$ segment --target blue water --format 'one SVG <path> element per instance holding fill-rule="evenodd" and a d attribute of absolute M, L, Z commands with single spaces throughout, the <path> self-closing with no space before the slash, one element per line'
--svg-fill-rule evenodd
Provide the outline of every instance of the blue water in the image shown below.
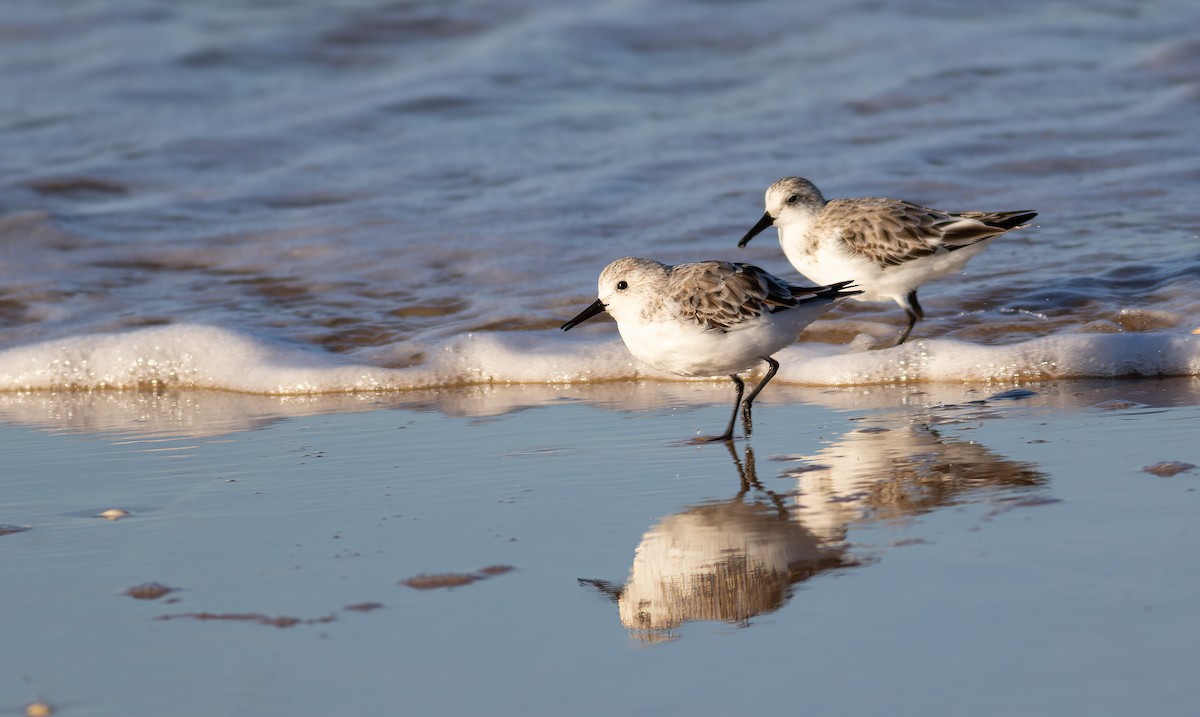
<path fill-rule="evenodd" d="M 581 343 L 567 342 L 553 329 L 592 299 L 599 268 L 625 254 L 673 262 L 713 258 L 749 260 L 796 279 L 770 236 L 740 251 L 734 243 L 761 213 L 764 187 L 782 175 L 808 175 L 831 197 L 886 194 L 953 210 L 1037 209 L 1037 225 L 998 240 L 961 275 L 928 285 L 921 293 L 929 318 L 916 334 L 942 355 L 988 346 L 987 362 L 1013 366 L 1007 377 L 1036 373 L 1040 366 L 1015 347 L 1048 335 L 1152 374 L 1157 343 L 1090 344 L 1097 334 L 1171 335 L 1184 339 L 1186 356 L 1167 372 L 1195 373 L 1199 262 L 1195 205 L 1199 45 L 1185 30 L 1200 21 L 1195 3 L 1165 0 L 1133 4 L 1012 2 L 984 7 L 920 0 L 888 4 L 605 2 L 573 7 L 537 2 L 163 3 L 80 0 L 65 6 L 13 0 L 0 23 L 0 92 L 12 100 L 0 123 L 5 179 L 0 185 L 0 375 L 6 388 L 162 384 L 269 392 L 443 385 L 484 380 L 552 382 L 636 377 L 609 325 L 583 330 Z M 862 351 L 895 334 L 903 318 L 897 308 L 874 304 L 835 314 L 810 332 L 810 339 Z M 403 368 L 402 374 L 298 374 L 285 383 L 269 377 L 298 363 L 292 358 L 213 351 L 214 341 L 269 351 L 280 341 L 303 352 L 303 365 L 350 365 L 362 372 Z M 903 379 L 881 352 L 858 378 L 814 370 L 820 383 Z M 91 359 L 91 374 L 61 371 L 65 339 L 71 360 Z M 1114 370 L 1080 364 L 1050 375 L 1111 375 Z M 481 340 L 483 348 L 464 363 L 446 358 Z M 137 369 L 137 361 L 182 367 L 175 374 Z M 964 369 L 939 379 L 980 380 Z"/>

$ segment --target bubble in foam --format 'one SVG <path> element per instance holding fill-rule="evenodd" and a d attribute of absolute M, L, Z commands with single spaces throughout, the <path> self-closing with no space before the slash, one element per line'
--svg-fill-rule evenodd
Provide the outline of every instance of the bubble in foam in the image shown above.
<path fill-rule="evenodd" d="M 424 346 L 425 363 L 407 368 L 389 368 L 356 362 L 352 357 L 264 339 L 212 326 L 176 325 L 120 333 L 77 336 L 0 351 L 0 391 L 195 388 L 278 395 L 363 392 L 494 384 L 555 384 L 645 380 L 678 380 L 644 366 L 630 355 L 619 339 L 608 337 L 598 340 L 564 338 L 558 331 L 468 334 L 437 346 Z M 1080 333 L 1055 335 L 1007 345 L 981 345 L 950 339 L 919 340 L 886 350 L 863 350 L 861 341 L 843 345 L 798 343 L 775 355 L 783 366 L 776 381 L 804 385 L 839 386 L 918 382 L 974 382 L 1200 374 L 1200 338 L 1191 334 L 1141 333 Z"/>

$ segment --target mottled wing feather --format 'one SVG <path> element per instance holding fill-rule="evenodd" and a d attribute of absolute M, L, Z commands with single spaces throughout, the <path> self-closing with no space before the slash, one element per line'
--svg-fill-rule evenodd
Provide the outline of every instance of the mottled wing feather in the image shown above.
<path fill-rule="evenodd" d="M 742 320 L 759 316 L 775 307 L 789 307 L 797 305 L 798 300 L 792 293 L 792 287 L 782 280 L 755 266 L 728 262 L 711 261 L 679 265 L 672 269 L 668 284 L 668 299 L 676 304 L 684 317 L 694 320 L 704 328 L 725 331 Z"/>
<path fill-rule="evenodd" d="M 847 200 L 835 200 L 827 205 L 821 221 L 828 230 L 840 229 L 842 242 L 849 251 L 867 258 L 881 266 L 892 266 L 942 251 L 951 251 L 1003 233 L 1008 229 L 989 225 L 988 220 L 996 216 L 977 212 L 949 213 L 898 200 L 875 198 Z"/>
<path fill-rule="evenodd" d="M 940 229 L 942 236 L 941 244 L 949 250 L 971 245 L 983 240 L 1005 233 L 1009 229 L 992 225 L 992 221 L 999 216 L 976 212 L 964 212 L 962 213 L 948 214 L 948 221 L 938 224 L 935 228 Z"/>

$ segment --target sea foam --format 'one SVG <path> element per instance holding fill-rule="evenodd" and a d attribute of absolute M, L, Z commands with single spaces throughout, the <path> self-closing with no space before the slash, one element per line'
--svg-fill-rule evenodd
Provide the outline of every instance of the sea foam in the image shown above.
<path fill-rule="evenodd" d="M 280 395 L 402 390 L 499 383 L 558 384 L 638 380 L 670 380 L 675 377 L 647 368 L 631 356 L 618 339 L 584 340 L 568 338 L 556 332 L 478 333 L 461 336 L 440 346 L 427 347 L 423 364 L 404 368 L 381 367 L 294 344 L 270 341 L 219 327 L 183 324 L 117 333 L 84 335 L 47 341 L 0 351 L 0 391 L 165 388 L 197 388 Z M 783 366 L 776 381 L 798 385 L 841 386 L 915 382 L 960 382 L 1029 381 L 1074 378 L 1200 375 L 1200 335 L 1132 333 L 1128 334 L 1061 334 L 1008 345 L 980 345 L 948 339 L 919 340 L 887 350 L 861 351 L 825 344 L 796 344 L 775 355 Z"/>

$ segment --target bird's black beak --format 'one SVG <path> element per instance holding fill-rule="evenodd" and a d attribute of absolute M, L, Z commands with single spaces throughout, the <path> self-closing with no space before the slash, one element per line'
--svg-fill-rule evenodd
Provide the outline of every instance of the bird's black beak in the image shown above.
<path fill-rule="evenodd" d="M 738 247 L 742 248 L 752 239 L 768 227 L 773 225 L 775 219 L 768 213 L 764 213 L 761 219 L 747 233 L 738 243 Z"/>
<path fill-rule="evenodd" d="M 596 301 L 585 309 L 578 315 L 561 326 L 562 331 L 567 331 L 579 324 L 605 311 L 606 306 L 601 300 L 597 299 Z"/>

